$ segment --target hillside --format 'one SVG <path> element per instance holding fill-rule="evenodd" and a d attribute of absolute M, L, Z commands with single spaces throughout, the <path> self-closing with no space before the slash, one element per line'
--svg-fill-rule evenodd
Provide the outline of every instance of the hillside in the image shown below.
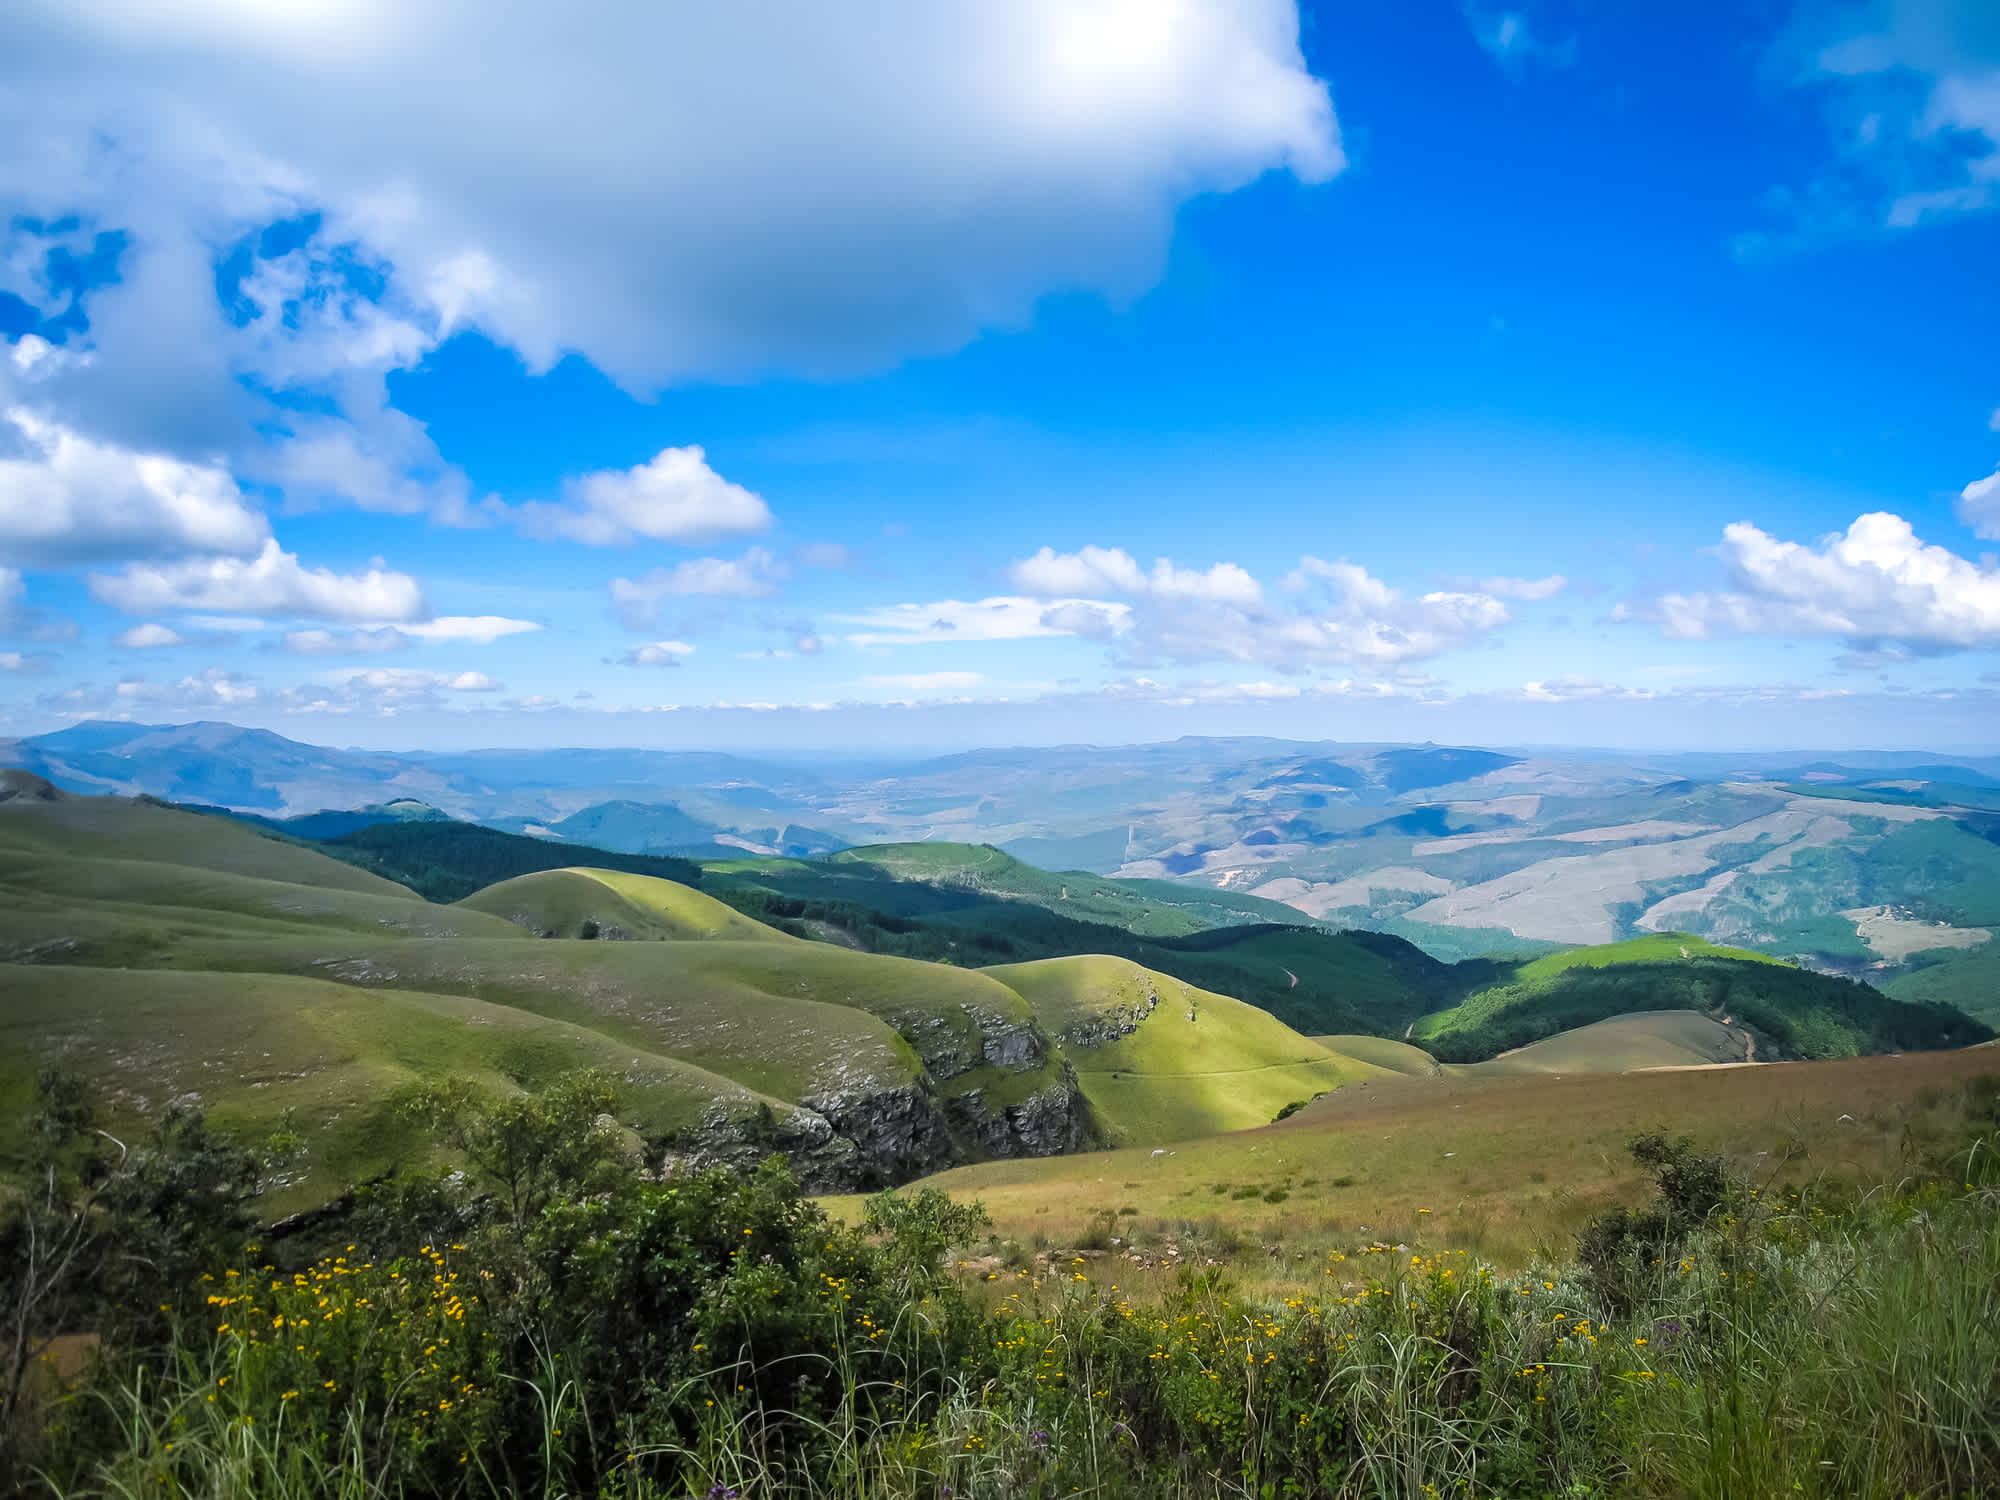
<path fill-rule="evenodd" d="M 1264 1125 L 1284 1106 L 1383 1071 L 1298 1034 L 1258 1008 L 1178 982 L 1119 958 L 1082 955 L 984 970 L 1025 998 L 1042 1027 L 1061 1043 L 1104 1135 L 1113 1142 L 1151 1145 Z"/>
<path fill-rule="evenodd" d="M 1477 1062 L 1592 1022 L 1643 1010 L 1692 1010 L 1729 1020 L 1756 1037 L 1762 1059 L 1821 1058 L 1966 1045 L 1992 1036 L 1985 1026 L 1946 1008 L 1903 1004 L 1860 983 L 1792 967 L 1762 955 L 1717 947 L 1685 934 L 1663 935 L 1547 956 L 1522 965 L 1510 978 L 1475 991 L 1457 1006 L 1421 1018 L 1411 1036 L 1445 1062 Z"/>
<path fill-rule="evenodd" d="M 682 940 L 717 937 L 784 941 L 785 935 L 686 885 L 648 875 L 593 868 L 567 868 L 521 876 L 491 885 L 457 903 L 462 908 L 500 916 L 539 937 L 615 940 Z"/>
<path fill-rule="evenodd" d="M 1000 1152 L 1068 1149 L 1086 1138 L 1085 1110 L 1068 1075 L 1019 995 L 975 973 L 791 940 L 686 887 L 614 870 L 534 878 L 487 898 L 499 913 L 424 902 L 405 887 L 242 823 L 120 798 L 0 803 L 0 960 L 28 968 L 49 1003 L 16 1012 L 14 1089 L 40 1061 L 58 1059 L 115 1085 L 136 1067 L 159 1089 L 221 1101 L 242 1087 L 228 1047 L 211 1056 L 199 1038 L 226 1039 L 241 1018 L 309 1000 L 315 1018 L 332 1002 L 326 983 L 351 994 L 392 993 L 398 1010 L 355 999 L 368 1016 L 404 1015 L 411 1004 L 459 1016 L 465 1046 L 433 1026 L 422 1046 L 394 1044 L 400 1067 L 487 1070 L 486 1027 L 503 1010 L 511 1028 L 551 1038 L 552 1055 L 626 1060 L 625 1071 L 658 1065 L 687 1085 L 678 1104 L 656 1097 L 637 1125 L 681 1132 L 675 1150 L 747 1163 L 774 1149 L 790 1152 L 810 1181 L 862 1186 Z M 335 1089 L 309 1098 L 298 1123 L 310 1141 L 353 1154 L 355 1122 L 371 1108 L 381 1046 L 350 1028 L 345 1062 L 358 1093 L 343 1103 Z M 568 941 L 531 936 L 511 918 L 583 920 L 586 906 L 645 928 L 655 942 Z M 206 992 L 198 1021 L 177 1029 L 152 1002 L 111 1004 L 112 993 L 183 1004 Z M 64 1026 L 65 1013 L 107 995 L 90 1027 Z M 320 1056 L 296 1038 L 266 1048 L 281 1071 L 289 1048 Z"/>

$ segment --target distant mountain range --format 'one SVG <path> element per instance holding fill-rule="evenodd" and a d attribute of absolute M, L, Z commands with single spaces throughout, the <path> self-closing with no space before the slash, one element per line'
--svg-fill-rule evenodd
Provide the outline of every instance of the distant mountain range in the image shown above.
<path fill-rule="evenodd" d="M 1802 961 L 1890 988 L 1922 981 L 1924 996 L 1999 1009 L 2000 757 L 1925 754 L 1669 755 L 1209 738 L 1137 746 L 986 750 L 942 757 L 804 766 L 705 752 L 636 749 L 378 753 L 324 748 L 218 722 L 171 726 L 87 723 L 0 746 L 0 758 L 72 791 L 140 794 L 251 813 L 310 838 L 432 812 L 542 839 L 648 856 L 813 858 L 851 846 L 940 842 L 995 846 L 1037 867 L 1169 882 L 1284 904 L 1313 922 L 1401 934 L 1442 960 L 1623 940 L 1670 929 Z"/>

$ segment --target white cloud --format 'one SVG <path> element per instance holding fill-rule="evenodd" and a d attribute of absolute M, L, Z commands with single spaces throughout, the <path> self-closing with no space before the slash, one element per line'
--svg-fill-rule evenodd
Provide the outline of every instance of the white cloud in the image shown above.
<path fill-rule="evenodd" d="M 0 554 L 15 563 L 43 567 L 167 554 L 200 553 L 243 555 L 256 552 L 270 537 L 263 515 L 248 503 L 227 470 L 94 441 L 18 405 L 3 413 L 20 456 L 0 458 Z"/>
<path fill-rule="evenodd" d="M 1531 62 L 1559 68 L 1569 66 L 1576 61 L 1577 45 L 1574 37 L 1554 43 L 1536 35 L 1530 16 L 1519 10 L 1488 10 L 1470 0 L 1466 0 L 1463 13 L 1477 43 L 1510 73 L 1517 73 Z"/>
<path fill-rule="evenodd" d="M 1559 703 L 1604 698 L 1648 700 L 1657 695 L 1651 690 L 1625 689 L 1593 679 L 1570 675 L 1555 678 L 1524 683 L 1518 697 L 1528 702 Z"/>
<path fill-rule="evenodd" d="M 927 693 L 968 690 L 977 686 L 985 679 L 982 673 L 971 671 L 942 671 L 929 673 L 871 675 L 862 679 L 867 686 L 917 693 Z"/>
<path fill-rule="evenodd" d="M 1218 563 L 1206 570 L 1178 568 L 1170 559 L 1157 558 L 1150 575 L 1124 550 L 1087 546 L 1072 554 L 1058 554 L 1046 545 L 1031 556 L 1009 566 L 1009 577 L 1020 591 L 1045 597 L 1107 593 L 1214 601 L 1252 607 L 1262 603 L 1262 590 L 1254 577 L 1234 563 Z"/>
<path fill-rule="evenodd" d="M 1566 587 L 1568 580 L 1561 574 L 1553 574 L 1541 579 L 1532 580 L 1501 576 L 1481 578 L 1468 585 L 1473 590 L 1499 598 L 1523 601 L 1539 601 L 1553 597 Z"/>
<path fill-rule="evenodd" d="M 859 645 L 890 645 L 948 642 L 1012 640 L 1090 634 L 1097 629 L 1113 633 L 1126 627 L 1132 614 L 1130 605 L 1090 600 L 1045 600 L 1016 596 L 997 596 L 974 601 L 945 600 L 921 604 L 901 604 L 835 618 L 865 628 L 846 637 Z"/>
<path fill-rule="evenodd" d="M 129 649 L 150 649 L 177 646 L 184 643 L 184 638 L 175 629 L 156 623 L 148 622 L 133 627 L 112 637 L 112 645 Z"/>
<path fill-rule="evenodd" d="M 35 205 L 144 211 L 183 233 L 225 238 L 230 223 L 322 210 L 334 242 L 356 241 L 417 312 L 425 338 L 477 326 L 542 369 L 571 349 L 630 384 L 766 370 L 842 371 L 957 346 L 984 327 L 1018 323 L 1046 290 L 1077 287 L 1129 296 L 1157 275 L 1178 204 L 1282 168 L 1319 182 L 1344 165 L 1327 88 L 1304 69 L 1294 0 L 966 0 L 916 7 L 880 0 L 831 7 L 802 0 L 564 9 L 518 0 L 403 7 L 367 0 L 280 6 L 241 0 L 138 10 L 120 0 L 24 0 L 0 13 L 0 56 L 16 58 L 0 176 Z M 332 349 L 350 359 L 402 357 L 395 330 L 355 326 Z"/>
<path fill-rule="evenodd" d="M 1834 154 L 1803 189 L 1780 192 L 1774 198 L 1795 222 L 1780 233 L 1745 235 L 1739 245 L 1749 251 L 1884 229 L 1900 230 L 2000 205 L 2000 27 L 1994 26 L 1992 0 L 1876 0 L 1865 6 L 1801 6 L 1781 45 L 1780 65 L 1822 94 L 1833 134 Z"/>
<path fill-rule="evenodd" d="M 340 631 L 318 628 L 289 632 L 282 639 L 283 650 L 298 655 L 352 655 L 385 653 L 405 649 L 414 644 L 490 644 L 499 638 L 542 630 L 540 623 L 497 616 L 444 616 L 425 621 Z"/>
<path fill-rule="evenodd" d="M 1957 507 L 1960 518 L 1982 539 L 2000 540 L 2000 471 L 1995 474 L 1968 484 L 1961 492 Z"/>
<path fill-rule="evenodd" d="M 365 621 L 417 620 L 427 612 L 421 589 L 413 578 L 376 565 L 363 572 L 344 574 L 302 567 L 295 554 L 282 551 L 275 540 L 267 540 L 254 559 L 227 557 L 131 564 L 121 575 L 92 575 L 89 586 L 94 597 L 132 615 L 184 610 L 257 613 L 283 617 Z"/>
<path fill-rule="evenodd" d="M 1380 668 L 1432 656 L 1470 642 L 1510 618 L 1501 597 L 1545 599 L 1565 585 L 1560 575 L 1537 581 L 1502 578 L 1483 580 L 1477 587 L 1406 597 L 1355 565 L 1306 557 L 1282 582 L 1287 595 L 1306 596 L 1303 609 L 1277 609 L 1268 605 L 1259 580 L 1235 563 L 1218 563 L 1204 570 L 1181 567 L 1162 557 L 1147 572 L 1123 549 L 1090 547 L 1065 555 L 1046 547 L 1010 567 L 1010 578 L 1026 592 L 1092 591 L 1123 594 L 1139 601 L 1131 607 L 1070 598 L 1046 611 L 1042 622 L 1065 633 L 1101 639 L 1117 637 L 1124 659 L 1137 664 L 1233 659 L 1298 670 L 1315 663 L 1343 662 Z"/>
<path fill-rule="evenodd" d="M 262 696 L 260 688 L 248 678 L 218 666 L 170 683 L 157 683 L 137 677 L 121 680 L 113 690 L 116 701 L 127 704 L 171 704 L 180 709 L 220 708 L 234 710 L 258 702 Z"/>
<path fill-rule="evenodd" d="M 1745 634 L 1841 637 L 1863 650 L 1887 643 L 1927 653 L 2000 645 L 2000 566 L 1975 564 L 1942 547 L 1923 543 L 1903 517 L 1880 512 L 1861 515 L 1847 530 L 1810 545 L 1782 541 L 1743 521 L 1728 526 L 1718 550 L 1734 591 L 1667 595 L 1649 605 L 1621 605 L 1614 618 L 1653 618 L 1668 637 L 1698 639 Z"/>
<path fill-rule="evenodd" d="M 505 686 L 483 673 L 470 671 L 453 674 L 401 668 L 347 668 L 334 673 L 329 680 L 345 687 L 368 689 L 388 697 L 416 697 L 438 692 L 483 693 L 499 691 Z"/>
<path fill-rule="evenodd" d="M 711 557 L 688 560 L 673 567 L 656 569 L 638 579 L 614 578 L 609 586 L 612 600 L 628 628 L 643 629 L 657 618 L 662 603 L 669 598 L 758 598 L 771 596 L 787 570 L 768 550 L 753 547 L 734 560 Z"/>
<path fill-rule="evenodd" d="M 401 623 L 394 627 L 401 633 L 427 644 L 458 643 L 485 645 L 504 637 L 540 631 L 544 627 L 538 622 L 489 615 L 479 616 L 440 616 L 429 620 Z"/>
<path fill-rule="evenodd" d="M 677 667 L 680 663 L 680 658 L 693 652 L 695 648 L 689 644 L 673 640 L 663 640 L 642 645 L 627 652 L 621 659 L 623 664 L 646 667 Z"/>
<path fill-rule="evenodd" d="M 709 466 L 701 446 L 665 448 L 650 461 L 627 470 L 600 471 L 564 482 L 565 505 L 527 504 L 513 512 L 531 535 L 562 536 L 595 546 L 624 545 L 641 538 L 680 544 L 760 533 L 770 528 L 774 518 L 765 502 L 750 490 L 722 478 Z"/>

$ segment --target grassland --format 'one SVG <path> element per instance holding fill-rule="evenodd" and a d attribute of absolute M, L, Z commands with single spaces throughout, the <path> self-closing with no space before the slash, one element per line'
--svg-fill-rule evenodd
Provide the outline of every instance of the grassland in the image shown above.
<path fill-rule="evenodd" d="M 1646 1129 L 1691 1135 L 1704 1149 L 1720 1150 L 1767 1187 L 1836 1175 L 1879 1176 L 1900 1159 L 1904 1132 L 1934 1091 L 2000 1072 L 2000 1048 L 1982 1047 L 1952 1052 L 1678 1072 L 1564 1075 L 1398 1077 L 1356 1081 L 1273 1126 L 1181 1143 L 1163 1157 L 1132 1148 L 1033 1162 L 994 1162 L 956 1169 L 918 1183 L 985 1204 L 1003 1238 L 1066 1250 L 1094 1239 L 1091 1228 L 1112 1214 L 1123 1230 L 1116 1253 L 1087 1252 L 1079 1272 L 1131 1291 L 1165 1287 L 1182 1261 L 1233 1257 L 1247 1276 L 1281 1285 L 1310 1274 L 1330 1250 L 1349 1252 L 1376 1242 L 1425 1250 L 1461 1248 L 1502 1266 L 1522 1266 L 1539 1253 L 1562 1259 L 1581 1224 L 1609 1207 L 1638 1200 L 1644 1179 L 1625 1152 L 1626 1141 Z"/>
<path fill-rule="evenodd" d="M 535 873 L 496 883 L 457 903 L 461 908 L 501 917 L 538 936 L 671 941 L 716 938 L 787 942 L 786 935 L 697 890 L 669 880 L 613 870 L 579 867 Z"/>
<path fill-rule="evenodd" d="M 1096 1115 L 1112 1140 L 1151 1146 L 1268 1123 L 1281 1108 L 1380 1071 L 1295 1032 L 1261 1010 L 1114 957 L 1084 956 L 999 967 L 985 971 L 1025 998 L 1043 1027 L 1059 1038 Z"/>
<path fill-rule="evenodd" d="M 593 1029 L 470 998 L 261 974 L 103 970 L 74 966 L 0 966 L 0 1099 L 29 1098 L 37 1064 L 53 1060 L 97 1084 L 111 1110 L 110 1123 L 129 1137 L 172 1102 L 197 1104 L 215 1125 L 253 1142 L 289 1125 L 309 1142 L 305 1156 L 289 1168 L 274 1211 L 314 1204 L 398 1162 L 422 1157 L 424 1143 L 392 1106 L 410 1085 L 456 1075 L 501 1093 L 533 1090 L 571 1068 L 601 1068 L 622 1082 L 624 1122 L 642 1139 L 687 1126 L 713 1105 L 737 1112 L 784 1101 L 756 1094 L 737 1082 Z M 10 1113 L 4 1133 L 18 1128 Z"/>

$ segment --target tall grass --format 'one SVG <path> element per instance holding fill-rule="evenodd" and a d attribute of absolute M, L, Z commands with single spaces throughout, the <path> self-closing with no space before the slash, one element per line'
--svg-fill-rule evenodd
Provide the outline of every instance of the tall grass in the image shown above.
<path fill-rule="evenodd" d="M 901 1262 L 883 1269 L 871 1301 L 858 1268 L 845 1293 L 812 1292 L 797 1348 L 776 1352 L 747 1333 L 606 1417 L 589 1349 L 538 1333 L 509 1355 L 465 1359 L 496 1394 L 463 1419 L 403 1399 L 425 1379 L 435 1324 L 399 1353 L 395 1307 L 365 1331 L 283 1350 L 184 1324 L 167 1355 L 107 1364 L 46 1413 L 43 1490 L 73 1500 L 388 1499 L 423 1495 L 995 1500 L 1023 1497 L 1496 1497 L 1813 1497 L 1884 1500 L 2000 1493 L 2000 1170 L 1985 1138 L 1916 1180 L 1863 1195 L 1805 1188 L 1745 1196 L 1651 1268 L 1636 1301 L 1573 1262 L 1502 1278 L 1461 1250 L 1425 1255 L 1382 1242 L 1329 1256 L 1310 1282 L 1279 1298 L 1242 1296 L 1221 1273 L 1187 1272 L 1161 1301 L 1138 1303 L 1065 1272 L 1015 1271 L 981 1287 L 999 1310 L 967 1326 L 960 1293 Z M 465 1338 L 500 1328 L 508 1307 L 473 1250 L 460 1268 L 431 1260 L 424 1306 L 462 1306 Z M 801 1292 L 760 1263 L 755 1295 L 775 1301 Z M 310 1401 L 299 1383 L 302 1359 L 326 1378 Z M 792 1402 L 782 1393 L 809 1387 L 828 1399 Z"/>

